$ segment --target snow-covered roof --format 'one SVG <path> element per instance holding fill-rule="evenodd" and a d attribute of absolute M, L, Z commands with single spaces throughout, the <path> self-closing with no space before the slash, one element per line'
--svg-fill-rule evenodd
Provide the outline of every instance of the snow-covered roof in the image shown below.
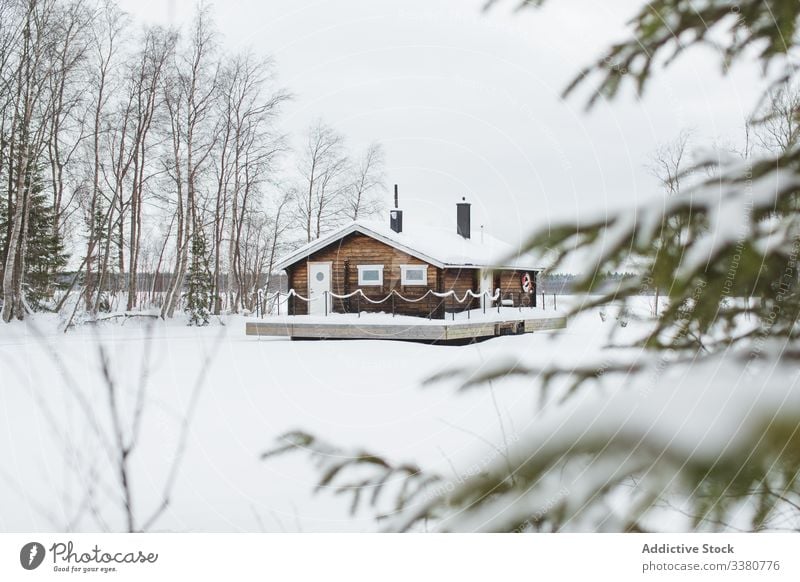
<path fill-rule="evenodd" d="M 422 225 L 415 225 L 404 229 L 401 233 L 394 232 L 388 225 L 374 221 L 366 221 L 360 220 L 346 225 L 337 230 L 301 247 L 279 261 L 277 265 L 277 269 L 283 269 L 348 235 L 357 232 L 373 238 L 440 268 L 449 267 L 473 268 L 488 267 L 499 269 L 514 269 L 537 270 L 541 269 L 529 255 L 519 253 L 514 246 L 485 233 L 473 233 L 473 238 L 466 239 L 457 234 L 453 228 L 440 228 Z"/>

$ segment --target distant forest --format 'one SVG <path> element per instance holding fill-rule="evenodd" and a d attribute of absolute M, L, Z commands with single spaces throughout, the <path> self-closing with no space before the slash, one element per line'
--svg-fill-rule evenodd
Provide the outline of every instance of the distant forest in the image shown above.
<path fill-rule="evenodd" d="M 548 294 L 555 294 L 562 295 L 571 294 L 575 291 L 574 286 L 579 279 L 578 275 L 570 273 L 550 273 L 546 272 L 540 274 L 538 278 L 538 291 Z M 594 287 L 598 293 L 607 293 L 622 282 L 626 280 L 630 280 L 636 277 L 636 273 L 622 272 L 608 272 L 599 274 L 595 278 L 595 282 Z M 641 287 L 641 295 L 655 295 L 655 288 L 646 285 Z"/>

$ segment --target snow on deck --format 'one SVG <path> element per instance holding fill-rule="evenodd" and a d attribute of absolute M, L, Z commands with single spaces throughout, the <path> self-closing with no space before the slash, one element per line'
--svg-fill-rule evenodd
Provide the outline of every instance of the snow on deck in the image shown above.
<path fill-rule="evenodd" d="M 431 319 L 382 313 L 342 314 L 331 314 L 327 316 L 278 316 L 246 321 L 246 334 L 250 336 L 275 336 L 302 339 L 385 339 L 442 342 L 462 342 L 505 335 L 513 335 L 565 328 L 567 324 L 566 317 L 556 312 L 533 308 L 495 308 L 484 313 L 482 309 L 448 314 L 446 319 Z"/>
<path fill-rule="evenodd" d="M 363 312 L 359 315 L 355 313 L 332 313 L 326 316 L 322 315 L 274 315 L 248 321 L 254 321 L 287 324 L 350 324 L 362 326 L 375 325 L 406 325 L 420 326 L 429 325 L 438 326 L 470 322 L 500 322 L 513 320 L 548 319 L 564 317 L 568 313 L 566 309 L 546 309 L 525 307 L 521 308 L 503 307 L 499 309 L 495 308 L 487 309 L 485 314 L 482 309 L 475 309 L 467 311 L 448 313 L 445 319 L 429 318 L 404 315 L 395 315 L 385 312 Z"/>

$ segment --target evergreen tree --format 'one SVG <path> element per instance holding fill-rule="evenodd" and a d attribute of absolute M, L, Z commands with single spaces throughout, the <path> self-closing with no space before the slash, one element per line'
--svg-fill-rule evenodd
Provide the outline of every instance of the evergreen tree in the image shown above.
<path fill-rule="evenodd" d="M 189 325 L 204 326 L 208 324 L 212 312 L 213 304 L 212 296 L 213 292 L 213 279 L 209 269 L 205 235 L 201 229 L 197 229 L 192 236 L 191 247 L 191 260 L 187 276 L 187 287 L 185 311 L 189 316 Z"/>
<path fill-rule="evenodd" d="M 25 253 L 23 280 L 26 300 L 33 309 L 42 309 L 62 284 L 59 277 L 68 260 L 68 256 L 60 236 L 54 229 L 54 211 L 44 191 L 41 170 L 39 166 L 30 168 L 29 178 L 26 182 L 26 191 L 22 195 L 28 197 L 30 206 L 27 224 L 24 225 Z M 0 197 L 0 233 L 6 230 L 10 214 L 8 207 L 8 199 L 5 193 Z M 0 255 L 5 256 L 7 251 L 4 247 Z"/>
<path fill-rule="evenodd" d="M 108 276 L 119 272 L 112 260 L 104 266 L 105 248 L 112 248 L 119 243 L 112 239 L 112 225 L 106 217 L 108 211 L 101 195 L 98 199 L 93 216 L 86 219 L 89 234 L 96 242 L 92 256 L 88 259 L 87 263 L 90 267 L 88 275 L 84 281 L 85 287 L 87 309 L 108 313 L 112 310 L 112 296 L 109 292 L 109 285 Z M 103 286 L 98 290 L 98 285 Z"/>

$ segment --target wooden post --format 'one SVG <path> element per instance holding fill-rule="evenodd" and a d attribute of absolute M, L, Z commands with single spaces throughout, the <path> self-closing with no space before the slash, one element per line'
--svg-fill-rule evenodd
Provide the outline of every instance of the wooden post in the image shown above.
<path fill-rule="evenodd" d="M 436 274 L 436 289 L 438 293 L 444 293 L 444 269 L 437 269 Z M 437 312 L 437 320 L 439 310 L 443 311 L 442 312 L 442 320 L 446 320 L 446 298 L 438 298 L 436 310 Z"/>
<path fill-rule="evenodd" d="M 325 311 L 324 313 L 327 318 L 328 314 L 328 291 L 324 291 L 323 293 L 324 307 Z"/>
<path fill-rule="evenodd" d="M 277 294 L 277 315 L 280 315 L 280 291 L 278 291 Z"/>
<path fill-rule="evenodd" d="M 554 310 L 557 310 L 557 304 L 556 295 L 554 292 L 553 296 L 554 302 Z"/>
<path fill-rule="evenodd" d="M 345 259 L 343 265 L 344 285 L 343 294 L 347 296 L 350 292 L 350 288 L 349 275 L 350 270 L 349 266 L 349 259 Z M 342 300 L 343 307 L 346 313 L 352 312 L 352 305 L 351 298 L 347 298 L 346 300 Z"/>
<path fill-rule="evenodd" d="M 544 311 L 546 308 L 545 294 L 543 290 L 542 293 L 542 307 Z"/>
<path fill-rule="evenodd" d="M 429 289 L 428 293 L 427 304 L 429 313 L 428 317 L 430 321 L 432 319 L 431 300 L 432 299 L 430 299 L 432 295 Z"/>
<path fill-rule="evenodd" d="M 392 316 L 395 317 L 395 298 L 394 291 L 393 289 L 390 293 L 391 297 L 392 309 Z"/>
<path fill-rule="evenodd" d="M 356 296 L 357 300 L 357 304 L 358 318 L 360 318 L 360 298 L 361 294 L 359 291 Z"/>

